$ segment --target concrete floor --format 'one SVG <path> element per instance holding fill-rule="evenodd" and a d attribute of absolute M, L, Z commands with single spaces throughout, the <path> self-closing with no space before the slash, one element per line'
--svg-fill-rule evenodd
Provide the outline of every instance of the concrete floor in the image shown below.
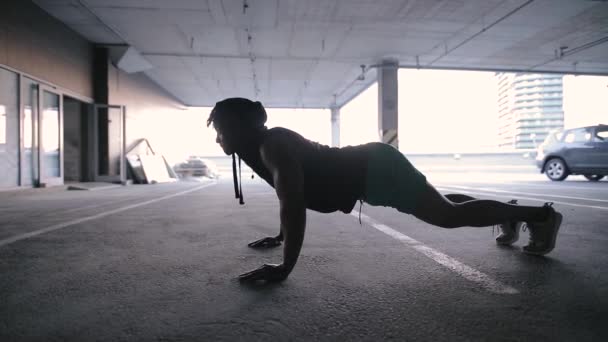
<path fill-rule="evenodd" d="M 520 248 L 528 240 L 525 232 L 514 248 L 497 248 L 490 228 L 465 228 L 450 230 L 436 228 L 388 208 L 363 206 L 363 226 L 354 215 L 308 213 L 307 235 L 299 263 L 289 278 L 281 284 L 248 286 L 241 285 L 234 278 L 267 262 L 281 262 L 282 249 L 259 251 L 247 248 L 247 242 L 278 232 L 278 203 L 271 189 L 257 179 L 244 182 L 245 206 L 239 206 L 233 195 L 231 179 L 210 183 L 185 182 L 89 191 L 36 190 L 0 194 L 0 341 L 52 340 L 147 341 L 365 340 L 460 341 L 608 341 L 608 206 L 608 182 L 593 183 L 578 181 L 552 183 L 542 179 L 507 183 L 488 180 L 452 180 L 438 176 L 434 178 L 444 192 L 469 192 L 481 197 L 498 199 L 523 198 L 522 203 L 540 205 L 539 199 L 550 198 L 565 216 L 556 250 L 547 257 L 533 257 L 522 254 Z M 372 220 L 397 232 L 390 236 L 372 227 Z M 513 291 L 496 291 L 496 286 Z"/>

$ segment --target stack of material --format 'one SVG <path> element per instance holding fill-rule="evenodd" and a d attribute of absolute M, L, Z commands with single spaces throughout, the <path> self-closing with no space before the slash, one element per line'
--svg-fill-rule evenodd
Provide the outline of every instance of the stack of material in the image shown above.
<path fill-rule="evenodd" d="M 126 156 L 130 169 L 131 174 L 135 182 L 141 184 L 151 184 L 165 182 L 172 182 L 176 181 L 178 177 L 163 156 L 155 153 L 147 139 L 140 139 L 129 149 Z"/>

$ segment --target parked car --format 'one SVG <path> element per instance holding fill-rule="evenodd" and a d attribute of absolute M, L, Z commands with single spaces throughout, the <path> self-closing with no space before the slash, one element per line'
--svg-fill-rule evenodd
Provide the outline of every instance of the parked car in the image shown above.
<path fill-rule="evenodd" d="M 589 126 L 551 132 L 537 150 L 536 163 L 541 173 L 545 173 L 547 177 L 553 181 L 561 181 L 565 179 L 570 175 L 582 175 L 591 181 L 598 181 L 608 174 L 608 125 L 601 124 L 594 126 Z"/>
<path fill-rule="evenodd" d="M 205 177 L 217 179 L 220 175 L 217 165 L 211 160 L 195 156 L 191 156 L 184 162 L 176 164 L 174 167 L 175 172 L 183 178 L 188 176 L 195 177 Z"/>

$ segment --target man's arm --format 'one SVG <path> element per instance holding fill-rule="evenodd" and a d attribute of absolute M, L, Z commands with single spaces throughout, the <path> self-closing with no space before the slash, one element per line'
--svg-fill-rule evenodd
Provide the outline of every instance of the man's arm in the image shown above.
<path fill-rule="evenodd" d="M 262 159 L 265 165 L 272 174 L 276 192 L 280 202 L 280 215 L 281 229 L 284 239 L 284 260 L 283 264 L 289 272 L 293 269 L 299 256 L 304 237 L 306 220 L 306 209 L 303 186 L 303 174 L 301 166 L 291 155 L 288 150 L 288 146 L 276 137 L 271 137 L 262 145 L 261 150 Z"/>
<path fill-rule="evenodd" d="M 284 249 L 283 264 L 273 268 L 268 264 L 257 270 L 242 275 L 240 280 L 284 280 L 293 269 L 298 259 L 304 238 L 306 221 L 306 206 L 303 187 L 304 185 L 302 168 L 299 162 L 292 157 L 287 146 L 280 137 L 269 137 L 261 147 L 261 154 L 263 162 L 272 175 L 275 189 L 280 202 L 280 212 L 281 232 L 284 238 Z"/>

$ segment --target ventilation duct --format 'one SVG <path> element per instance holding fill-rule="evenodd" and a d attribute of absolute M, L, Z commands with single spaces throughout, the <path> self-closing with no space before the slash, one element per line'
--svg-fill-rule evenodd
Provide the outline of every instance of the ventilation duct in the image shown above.
<path fill-rule="evenodd" d="M 130 74 L 145 71 L 153 68 L 153 65 L 148 62 L 136 49 L 130 46 L 110 46 L 110 58 L 113 64 L 118 68 Z"/>

